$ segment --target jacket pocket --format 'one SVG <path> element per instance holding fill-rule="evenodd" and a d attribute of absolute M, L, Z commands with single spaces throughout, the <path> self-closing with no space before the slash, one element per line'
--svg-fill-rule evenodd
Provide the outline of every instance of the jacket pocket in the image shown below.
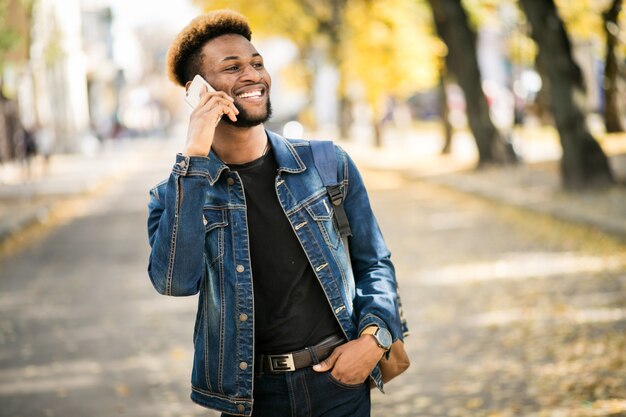
<path fill-rule="evenodd" d="M 305 208 L 313 220 L 315 221 L 327 244 L 334 248 L 336 248 L 340 239 L 338 230 L 334 220 L 334 213 L 332 204 L 326 194 L 325 194 L 304 206 Z"/>
<path fill-rule="evenodd" d="M 205 253 L 210 264 L 213 264 L 219 260 L 224 254 L 224 237 L 225 229 L 228 224 L 227 210 L 224 208 L 219 208 L 205 207 L 203 210 L 203 220 L 205 227 Z"/>

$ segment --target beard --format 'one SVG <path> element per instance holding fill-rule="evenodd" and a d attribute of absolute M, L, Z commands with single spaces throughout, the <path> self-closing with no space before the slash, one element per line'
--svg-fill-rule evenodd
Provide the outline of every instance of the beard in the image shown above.
<path fill-rule="evenodd" d="M 239 111 L 236 122 L 231 121 L 228 117 L 223 117 L 221 122 L 234 126 L 242 128 L 248 128 L 256 126 L 264 123 L 270 119 L 272 114 L 271 102 L 268 96 L 265 108 L 265 112 L 261 114 L 256 115 L 252 115 L 248 112 L 244 110 L 240 104 L 236 100 L 234 103 L 235 106 Z"/>

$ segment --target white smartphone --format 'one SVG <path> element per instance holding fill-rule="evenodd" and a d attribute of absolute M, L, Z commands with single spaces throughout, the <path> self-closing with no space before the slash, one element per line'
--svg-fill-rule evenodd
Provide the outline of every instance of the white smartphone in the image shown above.
<path fill-rule="evenodd" d="M 203 92 L 204 86 L 208 92 L 215 92 L 215 90 L 201 75 L 197 74 L 193 79 L 191 84 L 186 92 L 185 99 L 188 104 L 194 109 L 196 108 L 199 102 L 200 98 L 200 93 Z"/>

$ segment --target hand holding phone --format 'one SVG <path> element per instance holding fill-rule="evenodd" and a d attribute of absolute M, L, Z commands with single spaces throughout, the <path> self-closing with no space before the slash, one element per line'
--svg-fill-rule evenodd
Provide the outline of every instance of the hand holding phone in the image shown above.
<path fill-rule="evenodd" d="M 192 109 L 196 108 L 200 100 L 200 95 L 205 87 L 207 92 L 213 92 L 217 91 L 200 75 L 198 73 L 193 79 L 189 87 L 186 92 L 185 98 L 186 102 L 190 105 Z"/>
<path fill-rule="evenodd" d="M 183 151 L 183 155 L 188 156 L 205 156 L 209 153 L 215 133 L 216 128 L 224 116 L 229 118 L 232 122 L 236 122 L 239 111 L 234 104 L 234 99 L 222 91 L 216 91 L 201 75 L 196 75 L 193 79 L 186 91 L 185 100 L 194 110 L 191 114 L 187 134 L 187 142 Z"/>

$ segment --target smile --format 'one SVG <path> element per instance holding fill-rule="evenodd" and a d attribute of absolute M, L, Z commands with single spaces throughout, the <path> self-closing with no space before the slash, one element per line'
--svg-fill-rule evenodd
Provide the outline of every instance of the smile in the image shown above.
<path fill-rule="evenodd" d="M 247 92 L 237 95 L 238 98 L 247 99 L 245 98 L 261 97 L 262 93 L 262 91 L 260 88 L 259 90 L 255 90 L 253 91 Z"/>

